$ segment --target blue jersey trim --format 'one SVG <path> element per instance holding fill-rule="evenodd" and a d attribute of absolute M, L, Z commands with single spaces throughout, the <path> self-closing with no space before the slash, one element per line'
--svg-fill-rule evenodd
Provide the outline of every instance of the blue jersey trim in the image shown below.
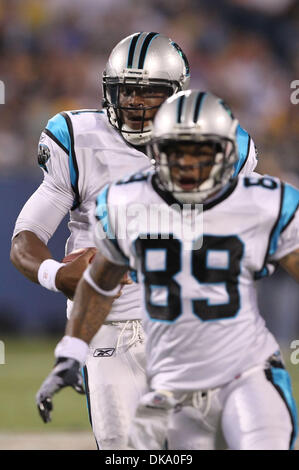
<path fill-rule="evenodd" d="M 282 233 L 286 228 L 289 224 L 293 218 L 299 205 L 299 190 L 289 184 L 285 183 L 284 184 L 284 198 L 282 210 L 283 216 L 283 222 L 281 232 Z"/>
<path fill-rule="evenodd" d="M 92 422 L 91 405 L 90 398 L 90 394 L 88 378 L 88 373 L 87 368 L 85 365 L 83 368 L 82 366 L 81 372 L 83 377 L 85 389 L 86 399 L 88 414 L 91 427 L 92 427 L 93 423 Z M 96 437 L 95 436 L 95 440 L 98 450 L 100 450 L 100 448 L 96 439 Z"/>
<path fill-rule="evenodd" d="M 64 119 L 66 123 L 67 128 L 70 141 L 69 156 L 69 162 L 70 176 L 72 188 L 75 194 L 74 202 L 71 210 L 74 210 L 79 207 L 80 203 L 80 197 L 78 184 L 79 180 L 79 171 L 76 157 L 74 140 L 74 136 L 72 123 L 71 119 L 67 113 L 64 112 L 60 114 Z"/>
<path fill-rule="evenodd" d="M 261 279 L 268 276 L 269 275 L 269 271 L 266 265 L 261 271 L 257 272 L 254 273 L 254 279 L 257 280 Z"/>
<path fill-rule="evenodd" d="M 285 369 L 273 367 L 271 368 L 273 383 L 274 385 L 279 388 L 287 405 L 288 409 L 290 413 L 293 426 L 293 431 L 292 438 L 290 443 L 290 447 L 292 450 L 297 436 L 298 429 L 297 414 L 297 410 L 295 401 L 292 392 L 291 381 L 288 373 Z"/>
<path fill-rule="evenodd" d="M 238 154 L 239 157 L 237 162 L 235 164 L 235 171 L 233 177 L 237 176 L 244 167 L 248 158 L 249 154 L 250 144 L 250 137 L 246 131 L 239 125 L 237 129 L 236 138 L 237 138 Z"/>
<path fill-rule="evenodd" d="M 74 202 L 71 210 L 76 209 L 80 204 L 80 198 L 78 186 L 79 172 L 75 153 L 74 142 L 73 130 L 71 120 L 69 116 L 64 112 L 54 116 L 54 117 L 49 120 L 45 130 L 47 132 L 48 131 L 52 136 L 48 134 L 50 137 L 54 137 L 54 141 L 65 151 L 66 151 L 69 157 L 69 161 L 70 179 L 72 188 L 75 194 Z"/>
<path fill-rule="evenodd" d="M 131 279 L 134 283 L 138 283 L 137 271 L 134 270 L 130 270 L 129 273 L 129 275 Z"/>
<path fill-rule="evenodd" d="M 48 121 L 46 128 L 46 129 L 50 131 L 65 149 L 69 152 L 71 147 L 71 142 L 67 124 L 65 119 L 61 114 L 57 114 L 52 118 Z"/>
<path fill-rule="evenodd" d="M 81 371 L 83 378 L 85 387 L 86 395 L 87 411 L 88 409 L 89 420 L 92 427 L 92 419 L 90 406 L 89 397 L 89 391 L 87 375 L 87 371 L 86 367 L 83 367 L 82 366 Z"/>
<path fill-rule="evenodd" d="M 282 182 L 282 201 L 280 214 L 279 219 L 271 238 L 269 251 L 268 254 L 270 256 L 274 254 L 277 248 L 279 237 L 288 225 L 294 216 L 299 204 L 299 191 L 290 185 Z"/>
<path fill-rule="evenodd" d="M 264 262 L 262 269 L 254 273 L 254 279 L 258 280 L 269 275 L 269 271 L 266 265 L 267 265 L 269 256 L 271 256 L 276 252 L 280 235 L 285 230 L 292 220 L 299 206 L 299 191 L 292 186 L 288 184 L 281 182 L 281 198 L 279 210 L 277 218 L 270 235 L 267 249 Z"/>

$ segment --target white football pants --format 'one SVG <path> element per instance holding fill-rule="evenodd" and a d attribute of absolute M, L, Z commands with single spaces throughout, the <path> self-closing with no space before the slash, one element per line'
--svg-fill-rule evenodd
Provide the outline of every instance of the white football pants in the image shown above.
<path fill-rule="evenodd" d="M 136 408 L 141 397 L 146 391 L 145 360 L 145 350 L 143 329 L 139 320 L 132 320 L 120 322 L 106 322 L 95 336 L 90 344 L 90 349 L 84 373 L 90 420 L 97 444 L 99 449 L 108 450 L 125 449 L 127 444 L 129 427 Z"/>
<path fill-rule="evenodd" d="M 170 413 L 168 406 L 163 412 L 161 408 L 161 400 L 152 399 L 153 392 L 147 394 L 140 402 L 130 432 L 129 444 L 131 449 L 161 449 L 166 435 L 169 449 L 182 450 L 211 450 L 228 448 L 232 450 L 286 450 L 292 448 L 296 435 L 296 406 L 292 396 L 290 381 L 286 370 L 278 367 L 268 367 L 260 366 L 247 371 L 228 384 L 220 388 L 186 394 L 180 398 L 180 394 L 175 394 L 176 404 Z M 151 400 L 150 409 L 146 404 Z"/>

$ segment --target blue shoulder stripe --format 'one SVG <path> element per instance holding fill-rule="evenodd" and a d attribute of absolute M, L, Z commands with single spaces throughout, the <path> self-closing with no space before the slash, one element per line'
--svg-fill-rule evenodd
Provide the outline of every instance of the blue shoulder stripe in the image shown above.
<path fill-rule="evenodd" d="M 62 112 L 61 115 L 64 119 L 66 124 L 70 141 L 69 158 L 69 164 L 71 184 L 75 195 L 74 201 L 71 211 L 79 207 L 81 200 L 80 202 L 79 185 L 78 187 L 79 179 L 79 172 L 76 155 L 75 150 L 74 138 L 73 127 L 71 119 L 66 112 Z"/>
<path fill-rule="evenodd" d="M 79 177 L 79 172 L 76 158 L 72 123 L 70 118 L 65 111 L 56 115 L 48 121 L 47 125 L 45 129 L 45 133 L 58 145 L 68 154 L 69 160 L 69 165 L 71 185 L 75 195 L 74 202 L 71 210 L 76 209 L 80 204 L 80 198 L 78 185 Z"/>
<path fill-rule="evenodd" d="M 57 114 L 48 121 L 46 128 L 54 137 L 55 138 L 55 142 L 59 144 L 69 153 L 71 146 L 70 136 L 69 133 L 67 124 L 65 119 L 63 115 L 59 113 L 60 114 Z M 57 139 L 58 142 L 56 142 Z"/>
<path fill-rule="evenodd" d="M 263 268 L 259 271 L 255 273 L 255 279 L 259 279 L 268 275 L 269 273 L 267 266 L 269 256 L 271 256 L 276 252 L 280 235 L 285 230 L 292 220 L 294 218 L 295 214 L 299 207 L 299 191 L 291 185 L 281 182 L 281 197 L 279 210 L 277 219 L 272 229 L 269 240 L 267 251 L 265 257 Z"/>
<path fill-rule="evenodd" d="M 268 254 L 270 256 L 274 254 L 277 248 L 279 237 L 289 224 L 293 218 L 297 209 L 299 205 L 299 191 L 292 186 L 283 182 L 281 188 L 282 193 L 281 200 L 281 207 L 278 221 L 274 230 L 272 234 L 270 242 L 270 246 Z"/>
<path fill-rule="evenodd" d="M 239 125 L 237 129 L 237 142 L 239 158 L 237 162 L 234 164 L 235 168 L 234 177 L 238 175 L 245 165 L 249 155 L 250 145 L 250 137 L 248 133 Z"/>
<path fill-rule="evenodd" d="M 110 186 L 108 183 L 101 191 L 97 197 L 96 202 L 96 217 L 101 223 L 102 227 L 104 231 L 107 235 L 107 239 L 109 239 L 117 250 L 127 262 L 129 265 L 129 260 L 124 254 L 120 248 L 114 232 L 112 228 L 110 223 L 109 212 L 109 207 L 107 202 L 108 198 L 108 194 Z"/>
<path fill-rule="evenodd" d="M 285 230 L 290 223 L 294 217 L 296 212 L 299 207 L 299 190 L 294 187 L 290 184 L 284 183 L 284 197 L 283 210 L 284 216 L 283 225 L 281 231 L 281 233 Z"/>

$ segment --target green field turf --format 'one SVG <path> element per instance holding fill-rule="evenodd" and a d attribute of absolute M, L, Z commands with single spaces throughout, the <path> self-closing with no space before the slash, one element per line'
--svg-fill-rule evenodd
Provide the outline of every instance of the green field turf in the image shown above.
<path fill-rule="evenodd" d="M 35 403 L 35 395 L 40 385 L 52 368 L 54 361 L 53 351 L 57 342 L 57 338 L 38 338 L 18 339 L 6 337 L 1 339 L 5 344 L 5 364 L 0 366 L 0 393 L 1 397 L 0 404 L 0 431 L 24 431 L 45 432 L 49 431 L 90 430 L 86 400 L 85 396 L 77 394 L 73 389 L 67 388 L 59 392 L 54 398 L 54 410 L 51 423 L 44 424 L 40 418 Z"/>
<path fill-rule="evenodd" d="M 54 362 L 53 351 L 57 342 L 57 338 L 37 338 L 19 339 L 6 337 L 1 339 L 5 342 L 5 364 L 0 366 L 1 399 L 0 404 L 0 432 L 20 431 L 25 432 L 81 431 L 90 430 L 85 396 L 81 396 L 69 388 L 62 390 L 54 398 L 54 404 L 53 421 L 45 425 L 41 420 L 38 414 L 35 403 L 35 395 L 40 385 L 52 367 Z M 288 369 L 292 378 L 294 394 L 299 408 L 299 365 L 288 364 Z M 287 363 L 292 350 L 285 350 L 284 357 Z"/>

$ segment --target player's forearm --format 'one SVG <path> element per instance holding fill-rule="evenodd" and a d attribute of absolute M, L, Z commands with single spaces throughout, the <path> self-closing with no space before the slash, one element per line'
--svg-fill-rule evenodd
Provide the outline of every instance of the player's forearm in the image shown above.
<path fill-rule="evenodd" d="M 66 336 L 76 337 L 88 343 L 89 343 L 104 322 L 111 309 L 112 304 L 115 299 L 116 293 L 120 287 L 120 282 L 127 270 L 127 266 L 121 266 L 115 265 L 107 260 L 98 252 L 90 266 L 85 272 L 77 287 L 71 317 L 67 324 L 66 331 Z"/>
<path fill-rule="evenodd" d="M 112 303 L 114 299 L 113 297 L 107 297 L 99 294 L 83 279 L 81 279 L 78 285 L 75 296 L 74 303 L 70 319 L 68 320 L 65 333 L 67 336 L 76 337 L 88 343 L 89 343 L 104 322 L 111 309 Z"/>
<path fill-rule="evenodd" d="M 11 247 L 10 258 L 15 267 L 26 277 L 33 282 L 38 283 L 38 272 L 40 265 L 43 261 L 52 257 L 51 253 L 47 247 L 33 232 L 27 231 L 22 231 L 13 239 Z"/>

